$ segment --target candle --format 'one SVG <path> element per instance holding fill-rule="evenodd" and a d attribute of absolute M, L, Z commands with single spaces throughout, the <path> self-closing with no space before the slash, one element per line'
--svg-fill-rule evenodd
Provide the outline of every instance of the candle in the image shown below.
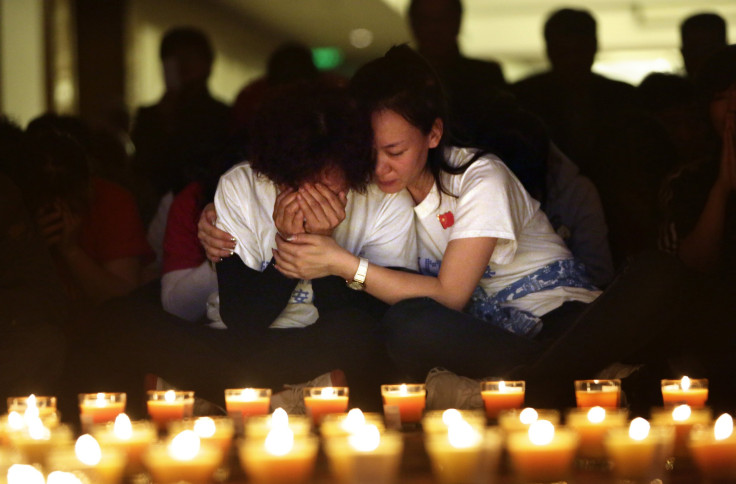
<path fill-rule="evenodd" d="M 399 385 L 381 385 L 381 392 L 383 400 L 385 417 L 393 422 L 397 420 L 399 424 L 412 423 L 416 423 L 420 421 L 425 408 L 426 396 L 426 389 L 424 384 L 401 384 Z"/>
<path fill-rule="evenodd" d="M 341 437 L 345 437 L 363 427 L 364 425 L 369 424 L 376 426 L 381 432 L 385 430 L 382 415 L 377 413 L 364 413 L 358 408 L 353 408 L 348 413 L 334 414 L 330 414 L 325 416 L 320 427 L 320 433 L 324 438 Z"/>
<path fill-rule="evenodd" d="M 193 430 L 185 430 L 175 436 L 167 443 L 156 443 L 151 445 L 143 455 L 144 464 L 157 484 L 174 484 L 182 481 L 193 484 L 203 484 L 211 482 L 214 475 L 222 461 L 222 451 L 215 446 L 202 442 Z"/>
<path fill-rule="evenodd" d="M 273 428 L 284 427 L 288 427 L 297 438 L 307 436 L 311 430 L 311 419 L 303 415 L 293 415 L 289 416 L 283 408 L 277 408 L 271 415 L 255 416 L 251 417 L 246 421 L 245 428 L 245 438 L 252 440 L 264 440 Z"/>
<path fill-rule="evenodd" d="M 223 455 L 227 455 L 230 449 L 234 433 L 234 429 L 233 422 L 230 418 L 221 416 L 215 416 L 211 417 L 202 417 L 169 422 L 169 433 L 173 435 L 177 434 L 184 430 L 191 430 L 195 432 L 202 442 L 208 443 L 218 447 L 222 451 Z"/>
<path fill-rule="evenodd" d="M 37 396 L 32 394 L 26 397 L 9 397 L 7 400 L 8 414 L 16 413 L 22 415 L 27 419 L 34 418 L 40 418 L 44 425 L 49 428 L 53 428 L 59 424 L 59 414 L 57 410 L 57 400 L 55 396 Z"/>
<path fill-rule="evenodd" d="M 612 428 L 627 427 L 628 409 L 607 409 L 597 406 L 590 408 L 580 408 L 570 409 L 566 415 L 566 424 L 571 428 L 577 431 L 580 439 L 578 454 L 581 459 L 602 460 L 606 457 L 604 442 L 605 434 Z"/>
<path fill-rule="evenodd" d="M 450 425 L 454 423 L 463 421 L 469 423 L 475 428 L 482 429 L 486 424 L 486 416 L 484 411 L 476 410 L 467 410 L 447 409 L 445 410 L 435 410 L 427 411 L 422 419 L 422 427 L 425 434 L 439 433 L 446 434 Z"/>
<path fill-rule="evenodd" d="M 513 432 L 508 436 L 507 447 L 513 468 L 518 476 L 526 482 L 546 482 L 563 481 L 567 478 L 571 471 L 578 444 L 578 436 L 575 431 L 567 428 L 555 427 L 552 423 L 546 420 L 538 420 L 530 425 L 527 432 Z"/>
<path fill-rule="evenodd" d="M 128 416 L 123 413 L 116 417 L 115 422 L 93 426 L 91 430 L 92 436 L 96 438 L 102 447 L 117 449 L 125 453 L 127 457 L 126 469 L 129 475 L 140 473 L 142 469 L 142 455 L 149 445 L 155 441 L 157 437 L 156 429 L 150 421 L 139 421 L 131 422 Z"/>
<path fill-rule="evenodd" d="M 401 435 L 394 431 L 381 432 L 377 426 L 370 424 L 363 424 L 354 430 L 349 436 L 334 436 L 325 439 L 324 446 L 331 472 L 338 482 L 348 483 L 379 484 L 394 482 L 398 473 L 403 449 L 403 440 Z"/>
<path fill-rule="evenodd" d="M 607 454 L 612 466 L 612 471 L 615 476 L 621 479 L 642 480 L 648 481 L 661 478 L 667 459 L 670 455 L 674 442 L 674 429 L 670 427 L 651 427 L 648 421 L 639 417 L 632 420 L 628 428 L 619 428 L 611 429 L 605 437 L 604 444 Z"/>
<path fill-rule="evenodd" d="M 619 407 L 620 401 L 621 381 L 617 379 L 601 380 L 576 380 L 574 383 L 575 387 L 576 403 L 579 408 L 588 408 L 598 406 L 606 408 L 615 408 Z"/>
<path fill-rule="evenodd" d="M 83 393 L 78 395 L 80 412 L 80 419 L 83 429 L 89 429 L 94 424 L 114 421 L 117 416 L 125 411 L 126 401 L 126 393 L 101 393 Z"/>
<path fill-rule="evenodd" d="M 296 437 L 288 426 L 279 425 L 271 430 L 264 440 L 247 438 L 238 446 L 238 451 L 242 468 L 252 482 L 278 484 L 290 484 L 307 482 L 312 476 L 318 448 L 318 440 L 315 436 Z"/>
<path fill-rule="evenodd" d="M 51 450 L 48 457 L 48 468 L 58 471 L 82 473 L 91 482 L 102 484 L 116 484 L 121 482 L 126 460 L 124 452 L 110 448 L 102 449 L 97 441 L 89 434 L 84 434 L 78 438 L 73 448 L 66 446 L 57 447 Z"/>
<path fill-rule="evenodd" d="M 42 472 L 34 466 L 22 464 L 14 464 L 7 470 L 7 484 L 45 484 L 45 480 Z"/>
<path fill-rule="evenodd" d="M 686 404 L 693 408 L 700 408 L 704 407 L 708 397 L 708 379 L 694 379 L 684 376 L 681 380 L 663 379 L 661 382 L 661 388 L 664 405 L 667 406 L 681 404 Z"/>
<path fill-rule="evenodd" d="M 325 415 L 332 413 L 343 413 L 347 411 L 349 390 L 348 387 L 306 387 L 304 390 L 304 402 L 307 412 L 311 417 L 315 426 L 319 425 Z"/>
<path fill-rule="evenodd" d="M 43 425 L 39 417 L 34 420 L 24 422 L 21 418 L 21 426 L 18 428 L 12 427 L 7 434 L 11 444 L 24 456 L 24 460 L 29 463 L 45 465 L 47 456 L 52 448 L 63 445 L 70 445 L 73 440 L 73 434 L 71 430 L 67 425 L 61 424 L 54 428 L 49 428 Z"/>
<path fill-rule="evenodd" d="M 485 482 L 488 476 L 496 474 L 501 451 L 502 439 L 499 429 L 495 428 L 486 429 L 482 426 L 478 427 L 462 419 L 452 419 L 448 425 L 445 433 L 439 432 L 425 433 L 425 446 L 430 459 L 432 472 L 438 482 L 444 484 Z"/>
<path fill-rule="evenodd" d="M 688 441 L 691 429 L 695 425 L 708 425 L 712 420 L 712 413 L 710 409 L 704 408 L 692 408 L 687 405 L 680 405 L 673 408 L 658 408 L 652 409 L 652 425 L 664 426 L 669 425 L 674 426 L 675 432 L 675 438 L 673 454 L 674 458 L 688 458 L 690 455 L 688 448 Z"/>
<path fill-rule="evenodd" d="M 239 415 L 242 420 L 253 415 L 265 415 L 269 413 L 271 393 L 271 389 L 263 388 L 243 388 L 239 389 L 225 389 L 225 401 L 228 414 L 232 417 Z"/>
<path fill-rule="evenodd" d="M 497 418 L 500 411 L 505 409 L 520 408 L 523 406 L 525 391 L 525 381 L 502 381 L 488 380 L 481 382 L 481 395 L 483 399 L 487 417 L 491 419 Z"/>
<path fill-rule="evenodd" d="M 558 410 L 544 409 L 524 408 L 526 409 L 512 409 L 501 411 L 498 418 L 499 427 L 507 433 L 518 431 L 522 431 L 526 432 L 531 424 L 538 420 L 546 420 L 557 426 L 560 420 L 560 416 Z"/>
<path fill-rule="evenodd" d="M 706 478 L 716 480 L 720 479 L 727 480 L 736 479 L 736 436 L 733 432 L 733 418 L 728 414 L 722 414 L 713 425 L 693 427 L 690 435 L 689 446 L 692 457 L 701 474 Z"/>
<path fill-rule="evenodd" d="M 168 422 L 174 420 L 179 420 L 192 415 L 194 399 L 194 391 L 179 391 L 169 390 L 167 391 L 149 391 L 147 405 L 148 413 L 160 429 L 165 427 Z"/>

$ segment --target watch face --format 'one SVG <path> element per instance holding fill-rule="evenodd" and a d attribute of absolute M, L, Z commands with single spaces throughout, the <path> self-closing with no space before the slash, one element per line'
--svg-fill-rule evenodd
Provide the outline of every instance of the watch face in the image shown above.
<path fill-rule="evenodd" d="M 364 288 L 364 284 L 358 281 L 350 281 L 346 283 L 348 287 L 354 290 L 363 290 Z"/>

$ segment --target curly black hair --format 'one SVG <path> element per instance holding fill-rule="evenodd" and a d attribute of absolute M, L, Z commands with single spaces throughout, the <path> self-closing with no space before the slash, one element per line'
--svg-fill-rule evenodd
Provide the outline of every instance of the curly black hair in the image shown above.
<path fill-rule="evenodd" d="M 361 191 L 368 185 L 374 166 L 372 155 L 372 130 L 367 118 L 359 114 L 356 104 L 348 94 L 346 89 L 317 81 L 305 81 L 286 85 L 276 89 L 261 103 L 252 120 L 250 128 L 250 164 L 255 171 L 276 183 L 294 187 L 317 178 L 327 167 L 335 167 L 343 171 L 348 188 Z"/>

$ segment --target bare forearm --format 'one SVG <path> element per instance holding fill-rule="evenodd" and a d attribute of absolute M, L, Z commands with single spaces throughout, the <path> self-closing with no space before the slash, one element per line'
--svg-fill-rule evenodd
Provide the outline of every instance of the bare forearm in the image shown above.
<path fill-rule="evenodd" d="M 80 249 L 76 248 L 64 252 L 63 257 L 74 278 L 82 287 L 89 298 L 96 302 L 101 302 L 111 298 L 127 294 L 138 285 L 138 271 L 131 270 L 129 277 L 122 277 L 111 272 L 96 262 Z"/>

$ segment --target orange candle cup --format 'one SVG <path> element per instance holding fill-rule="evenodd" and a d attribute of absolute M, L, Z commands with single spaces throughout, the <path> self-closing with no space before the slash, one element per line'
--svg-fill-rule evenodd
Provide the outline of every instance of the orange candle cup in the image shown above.
<path fill-rule="evenodd" d="M 426 405 L 426 388 L 424 384 L 391 384 L 391 385 L 381 385 L 381 391 L 384 407 L 384 414 L 388 420 L 390 416 L 398 414 L 400 423 L 403 424 L 420 422 Z"/>
<path fill-rule="evenodd" d="M 93 424 L 97 424 L 107 422 L 113 422 L 118 415 L 125 412 L 126 400 L 126 393 L 110 393 L 100 392 L 98 393 L 84 393 L 78 395 L 80 412 L 80 421 L 83 429 L 89 430 Z"/>
<path fill-rule="evenodd" d="M 121 484 L 126 462 L 126 453 L 119 449 L 102 448 L 96 440 L 88 433 L 78 438 L 74 446 L 57 446 L 50 451 L 47 460 L 47 469 L 85 475 L 89 482 L 99 484 Z"/>
<path fill-rule="evenodd" d="M 46 460 L 48 455 L 52 449 L 61 446 L 73 444 L 73 433 L 70 427 L 64 424 L 61 424 L 54 428 L 46 428 L 38 419 L 36 422 L 18 429 L 9 431 L 8 436 L 11 446 L 17 449 L 23 457 L 23 461 L 30 464 L 35 464 L 46 465 Z"/>
<path fill-rule="evenodd" d="M 24 414 L 29 407 L 35 407 L 38 411 L 38 415 L 43 421 L 46 416 L 57 413 L 57 398 L 54 396 L 38 396 L 31 394 L 33 395 L 18 397 L 7 397 L 7 403 L 8 413 L 17 412 L 22 415 Z"/>
<path fill-rule="evenodd" d="M 348 408 L 348 401 L 349 391 L 348 387 L 307 387 L 303 389 L 304 395 L 304 402 L 308 415 L 310 415 L 315 426 L 319 425 L 325 415 L 336 413 L 345 413 Z"/>
<path fill-rule="evenodd" d="M 606 435 L 604 444 L 611 467 L 612 473 L 616 478 L 638 482 L 649 482 L 663 477 L 668 459 L 671 455 L 674 442 L 674 430 L 671 426 L 657 427 L 651 427 L 648 421 L 642 418 L 637 418 L 631 421 L 629 427 L 611 429 Z"/>
<path fill-rule="evenodd" d="M 310 435 L 302 437 L 295 437 L 293 432 L 287 427 L 278 426 L 269 432 L 265 439 L 253 439 L 246 437 L 237 448 L 241 465 L 250 482 L 276 484 L 296 484 L 309 482 L 313 474 L 319 443 L 317 437 Z"/>
<path fill-rule="evenodd" d="M 673 452 L 673 456 L 678 459 L 689 458 L 690 454 L 688 447 L 688 442 L 691 430 L 696 425 L 709 425 L 712 421 L 712 411 L 707 408 L 692 408 L 687 405 L 680 405 L 675 407 L 661 408 L 653 408 L 651 412 L 652 425 L 657 426 L 673 426 L 675 430 L 675 439 Z"/>
<path fill-rule="evenodd" d="M 169 422 L 168 427 L 169 431 L 169 435 L 176 435 L 185 430 L 192 430 L 200 438 L 201 442 L 211 444 L 219 448 L 225 457 L 229 454 L 234 434 L 234 427 L 232 419 L 222 416 L 204 416 L 206 417 L 189 418 Z"/>
<path fill-rule="evenodd" d="M 507 439 L 507 450 L 515 473 L 525 482 L 552 482 L 565 481 L 571 472 L 578 445 L 578 435 L 574 430 L 562 427 L 555 427 L 551 422 L 544 420 L 538 420 L 530 425 L 527 432 L 512 432 Z"/>
<path fill-rule="evenodd" d="M 558 425 L 560 421 L 560 414 L 557 410 L 551 409 L 536 409 L 528 407 L 523 409 L 514 409 L 504 410 L 499 413 L 498 421 L 498 425 L 502 430 L 508 434 L 520 431 L 527 432 L 530 425 L 538 420 L 545 420 L 550 422 L 554 425 Z"/>
<path fill-rule="evenodd" d="M 181 391 L 169 390 L 167 391 L 149 391 L 147 405 L 148 413 L 159 429 L 165 428 L 168 423 L 173 420 L 178 420 L 192 416 L 194 400 L 194 391 Z"/>
<path fill-rule="evenodd" d="M 695 425 L 690 433 L 689 446 L 691 455 L 702 476 L 707 479 L 733 481 L 736 477 L 736 435 L 733 431 L 733 418 L 728 414 L 722 414 L 713 425 Z"/>
<path fill-rule="evenodd" d="M 681 380 L 667 379 L 661 380 L 661 388 L 664 406 L 670 406 L 684 404 L 688 405 L 692 408 L 703 408 L 708 398 L 708 379 L 694 379 L 684 376 Z"/>
<path fill-rule="evenodd" d="M 324 441 L 324 450 L 328 460 L 330 471 L 339 483 L 390 483 L 395 482 L 400 466 L 403 449 L 403 440 L 401 434 L 391 430 L 382 432 L 374 424 L 364 424 L 349 435 L 327 437 Z"/>
<path fill-rule="evenodd" d="M 113 423 L 97 424 L 92 427 L 91 432 L 102 448 L 111 448 L 120 450 L 127 456 L 126 471 L 128 475 L 134 475 L 143 472 L 142 455 L 151 443 L 157 441 L 157 430 L 153 423 L 147 420 L 131 421 L 126 414 L 120 414 Z"/>
<path fill-rule="evenodd" d="M 288 415 L 283 409 L 279 408 L 270 415 L 252 416 L 245 423 L 245 438 L 252 441 L 259 440 L 264 440 L 272 429 L 280 427 L 288 427 L 292 432 L 296 439 L 310 434 L 312 423 L 309 417 L 302 415 Z"/>
<path fill-rule="evenodd" d="M 193 431 L 186 430 L 174 436 L 165 443 L 155 443 L 149 446 L 147 450 L 143 455 L 143 461 L 151 476 L 153 481 L 158 484 L 173 484 L 183 482 L 194 484 L 208 484 L 213 482 L 213 477 L 219 468 L 223 458 L 221 450 L 216 446 L 201 441 Z"/>
<path fill-rule="evenodd" d="M 481 430 L 486 426 L 486 416 L 484 411 L 480 410 L 466 410 L 449 409 L 445 410 L 433 410 L 425 412 L 422 421 L 422 428 L 425 434 L 447 434 L 449 426 L 454 423 L 463 421 L 471 425 L 474 429 Z"/>
<path fill-rule="evenodd" d="M 593 407 L 591 408 L 576 408 L 568 410 L 565 421 L 567 426 L 577 431 L 580 439 L 578 451 L 578 457 L 583 460 L 602 461 L 606 458 L 604 443 L 605 434 L 611 429 L 628 427 L 628 409 L 605 409 L 601 407 Z"/>
<path fill-rule="evenodd" d="M 618 408 L 620 405 L 621 383 L 620 379 L 608 379 L 604 380 L 598 379 L 592 380 L 577 380 L 574 382 L 577 407 L 582 408 L 590 408 L 595 406 L 599 406 L 605 408 Z"/>
<path fill-rule="evenodd" d="M 489 477 L 497 474 L 503 440 L 499 428 L 476 427 L 464 420 L 451 420 L 446 432 L 425 433 L 425 447 L 430 460 L 432 472 L 437 482 L 445 484 L 487 482 Z"/>
<path fill-rule="evenodd" d="M 481 382 L 481 395 L 485 405 L 486 416 L 490 419 L 496 419 L 501 410 L 516 408 L 520 408 L 523 406 L 525 393 L 525 381 L 519 381 L 485 380 Z"/>
<path fill-rule="evenodd" d="M 323 438 L 342 437 L 346 437 L 367 424 L 374 425 L 381 432 L 385 431 L 385 427 L 382 414 L 376 413 L 365 413 L 357 408 L 353 408 L 347 413 L 335 413 L 326 415 L 323 419 L 320 426 L 320 433 Z"/>
<path fill-rule="evenodd" d="M 233 418 L 238 414 L 243 421 L 247 418 L 254 415 L 265 415 L 269 413 L 270 407 L 271 389 L 265 388 L 242 388 L 240 389 L 225 389 L 225 397 L 226 409 L 229 415 Z"/>

